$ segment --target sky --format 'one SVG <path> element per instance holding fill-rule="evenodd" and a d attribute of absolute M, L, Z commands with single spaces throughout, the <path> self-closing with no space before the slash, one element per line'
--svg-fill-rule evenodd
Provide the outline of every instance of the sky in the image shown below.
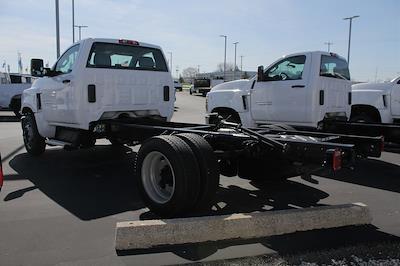
<path fill-rule="evenodd" d="M 224 40 L 220 35 L 227 35 L 227 62 L 234 62 L 234 42 L 240 42 L 237 46 L 237 63 L 240 68 L 240 56 L 243 55 L 243 70 L 256 71 L 258 65 L 267 66 L 283 55 L 302 51 L 327 50 L 326 42 L 332 42 L 331 51 L 347 58 L 349 22 L 342 19 L 354 15 L 361 16 L 353 21 L 350 60 L 350 71 L 353 79 L 360 81 L 384 81 L 400 75 L 400 0 L 336 0 L 332 1 L 320 0 L 213 0 L 192 1 L 173 0 L 75 0 L 75 24 L 89 26 L 82 30 L 82 38 L 94 38 L 98 37 L 130 39 L 160 45 L 168 58 L 172 51 L 174 74 L 188 67 L 200 67 L 200 72 L 210 72 L 217 69 L 217 65 L 224 61 Z M 41 58 L 52 66 L 56 59 L 55 0 L 0 0 L 0 68 L 5 60 L 10 66 L 13 73 L 18 69 L 18 52 L 22 53 L 22 60 L 24 68 L 28 67 L 31 58 Z M 72 11 L 71 0 L 60 0 L 60 19 L 61 53 L 72 44 Z M 75 30 L 76 40 L 79 35 Z"/>

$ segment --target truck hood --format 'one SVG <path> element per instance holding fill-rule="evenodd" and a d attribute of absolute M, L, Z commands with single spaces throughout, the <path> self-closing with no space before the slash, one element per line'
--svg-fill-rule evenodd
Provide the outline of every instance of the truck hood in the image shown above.
<path fill-rule="evenodd" d="M 392 88 L 393 84 L 390 82 L 386 83 L 361 83 L 352 85 L 352 91 L 356 91 L 354 92 L 361 91 L 372 91 L 387 92 Z"/>
<path fill-rule="evenodd" d="M 240 79 L 242 80 L 238 80 L 222 83 L 215 86 L 211 89 L 211 92 L 217 91 L 232 90 L 246 90 L 250 88 L 250 80 L 246 79 Z"/>

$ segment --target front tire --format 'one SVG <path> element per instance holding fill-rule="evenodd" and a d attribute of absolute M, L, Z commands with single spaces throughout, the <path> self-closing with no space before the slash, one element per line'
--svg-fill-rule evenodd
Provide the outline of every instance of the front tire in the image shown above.
<path fill-rule="evenodd" d="M 28 153 L 34 156 L 38 156 L 44 153 L 46 145 L 45 140 L 39 133 L 37 127 L 34 115 L 33 113 L 27 113 L 22 119 L 21 124 L 22 122 L 23 137 L 25 148 Z"/>
<path fill-rule="evenodd" d="M 361 114 L 356 115 L 353 117 L 351 117 L 350 121 L 353 122 L 366 123 L 370 123 L 377 122 L 377 121 L 366 114 L 365 113 L 361 113 Z"/>
<path fill-rule="evenodd" d="M 199 167 L 196 161 L 196 158 L 188 144 L 183 140 L 175 136 L 159 136 L 151 138 L 142 144 L 137 155 L 135 169 L 139 191 L 148 208 L 153 212 L 163 217 L 175 217 L 183 214 L 192 208 L 196 204 L 200 190 L 200 182 Z"/>

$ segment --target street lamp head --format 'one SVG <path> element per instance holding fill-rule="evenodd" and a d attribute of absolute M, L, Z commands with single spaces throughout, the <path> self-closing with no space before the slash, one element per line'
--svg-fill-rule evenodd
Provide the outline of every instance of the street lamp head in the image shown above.
<path fill-rule="evenodd" d="M 227 38 L 227 36 L 225 35 L 221 35 L 218 37 L 222 37 Z"/>
<path fill-rule="evenodd" d="M 343 20 L 349 20 L 360 17 L 359 15 L 355 15 L 355 16 L 343 18 Z"/>
<path fill-rule="evenodd" d="M 232 44 L 236 45 L 240 42 L 235 42 Z"/>

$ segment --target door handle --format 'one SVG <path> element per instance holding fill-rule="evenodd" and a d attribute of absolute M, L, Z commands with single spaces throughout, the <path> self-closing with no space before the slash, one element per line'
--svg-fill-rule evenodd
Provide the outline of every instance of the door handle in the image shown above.
<path fill-rule="evenodd" d="M 304 85 L 292 85 L 292 88 L 303 88 L 306 86 Z"/>
<path fill-rule="evenodd" d="M 68 79 L 64 79 L 66 80 L 62 80 L 62 83 L 67 84 L 65 83 L 69 83 L 72 81 Z"/>

